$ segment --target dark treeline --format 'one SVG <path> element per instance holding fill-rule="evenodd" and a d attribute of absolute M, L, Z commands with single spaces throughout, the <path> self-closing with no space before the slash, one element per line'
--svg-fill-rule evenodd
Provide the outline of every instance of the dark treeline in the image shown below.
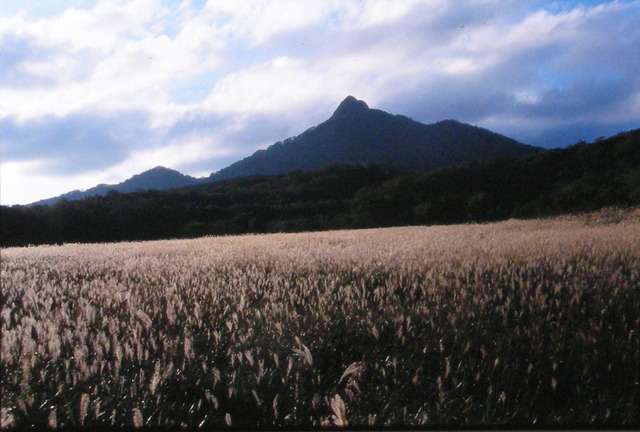
<path fill-rule="evenodd" d="M 52 206 L 1 206 L 2 246 L 72 242 L 97 242 L 195 237 L 205 235 L 282 232 L 420 224 L 442 224 L 475 221 L 492 221 L 515 217 L 551 216 L 564 213 L 596 210 L 608 206 L 630 206 L 640 204 L 640 129 L 590 144 L 580 143 L 564 149 L 548 150 L 522 159 L 504 158 L 418 174 L 409 174 L 379 165 L 346 165 L 280 175 L 240 178 L 168 191 L 143 191 L 125 194 L 114 192 L 77 201 L 62 201 Z"/>

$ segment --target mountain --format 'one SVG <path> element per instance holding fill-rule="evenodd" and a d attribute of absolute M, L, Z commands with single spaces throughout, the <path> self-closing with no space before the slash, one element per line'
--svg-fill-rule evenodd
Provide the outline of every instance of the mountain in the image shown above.
<path fill-rule="evenodd" d="M 542 151 L 524 158 L 506 157 L 420 173 L 406 172 L 380 165 L 336 165 L 312 171 L 299 171 L 278 175 L 242 177 L 164 191 L 140 191 L 129 194 L 113 194 L 51 206 L 0 206 L 0 247 L 71 242 L 96 242 L 190 237 L 228 234 L 303 231 L 409 225 L 442 224 L 549 216 L 577 212 L 587 212 L 609 207 L 640 206 L 640 128 L 589 144 L 578 144 L 565 148 Z M 610 211 L 612 220 L 616 220 L 616 211 Z"/>
<path fill-rule="evenodd" d="M 402 171 L 419 172 L 460 165 L 466 162 L 488 160 L 500 156 L 523 156 L 539 152 L 539 148 L 522 144 L 512 139 L 490 131 L 453 120 L 445 120 L 428 126 L 401 115 L 393 115 L 377 109 L 370 109 L 364 101 L 348 96 L 338 107 L 329 119 L 297 136 L 276 143 L 264 150 L 259 150 L 252 155 L 214 173 L 204 179 L 197 179 L 163 167 L 158 167 L 142 173 L 116 185 L 99 185 L 84 191 L 77 190 L 56 197 L 35 202 L 30 205 L 51 205 L 63 199 L 70 201 L 97 195 L 104 196 L 110 189 L 125 193 L 140 190 L 164 190 L 239 177 L 258 175 L 281 174 L 299 170 L 305 171 L 341 164 L 383 164 Z"/>
<path fill-rule="evenodd" d="M 118 184 L 112 185 L 102 184 L 84 191 L 76 190 L 56 197 L 43 200 L 30 204 L 33 205 L 52 205 L 63 199 L 70 201 L 83 199 L 87 197 L 98 195 L 102 196 L 106 195 L 108 191 L 113 190 L 122 193 L 134 192 L 140 190 L 164 190 L 200 184 L 201 180 L 195 178 L 181 173 L 175 170 L 159 166 L 134 176 L 127 180 Z"/>
<path fill-rule="evenodd" d="M 370 109 L 364 101 L 348 96 L 338 107 L 329 119 L 297 136 L 275 144 L 212 174 L 206 179 L 197 179 L 163 167 L 156 167 L 115 185 L 99 185 L 84 191 L 77 190 L 55 197 L 35 202 L 30 205 L 51 205 L 63 199 L 71 201 L 97 195 L 104 196 L 110 189 L 123 193 L 145 190 L 165 190 L 232 178 L 259 175 L 280 174 L 300 170 L 313 170 L 332 165 L 345 164 L 382 164 L 404 171 L 422 172 L 438 168 L 456 166 L 466 162 L 487 160 L 500 156 L 522 156 L 538 152 L 539 148 L 522 144 L 514 140 L 490 131 L 453 120 L 445 120 L 428 126 L 400 115 L 393 115 L 377 109 Z"/>
<path fill-rule="evenodd" d="M 252 155 L 214 173 L 209 177 L 211 181 L 254 175 L 278 174 L 299 170 L 312 170 L 335 164 L 384 164 L 400 170 L 418 172 L 459 165 L 466 162 L 487 160 L 500 156 L 522 156 L 539 152 L 539 148 L 522 144 L 512 139 L 490 131 L 453 120 L 445 120 L 434 124 L 426 125 L 412 120 L 402 115 L 393 115 L 377 109 L 371 109 L 364 102 L 349 95 L 338 107 L 329 119 L 297 136 L 274 144 L 265 150 L 259 150 Z"/>
<path fill-rule="evenodd" d="M 336 165 L 312 171 L 297 171 L 278 175 L 242 177 L 164 191 L 141 191 L 128 194 L 113 194 L 51 206 L 0 206 L 0 246 L 18 246 L 47 243 L 143 240 L 264 232 L 302 231 L 390 226 L 442 224 L 549 216 L 577 212 L 592 211 L 608 207 L 640 206 L 640 128 L 589 144 L 577 144 L 566 148 L 543 151 L 523 158 L 507 157 L 420 173 L 401 171 L 381 165 Z"/>

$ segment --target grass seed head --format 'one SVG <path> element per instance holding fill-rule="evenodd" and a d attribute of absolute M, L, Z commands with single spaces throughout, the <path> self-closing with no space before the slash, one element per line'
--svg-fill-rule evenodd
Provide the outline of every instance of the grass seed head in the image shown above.
<path fill-rule="evenodd" d="M 141 412 L 138 408 L 134 408 L 132 412 L 132 419 L 133 425 L 135 428 L 139 428 L 143 427 L 143 420 Z"/>
<path fill-rule="evenodd" d="M 88 394 L 84 392 L 81 396 L 79 406 L 79 419 L 80 425 L 83 425 L 87 414 L 90 398 Z"/>
<path fill-rule="evenodd" d="M 343 427 L 349 426 L 346 417 L 346 408 L 344 402 L 340 396 L 337 393 L 331 400 L 330 405 L 332 410 L 334 414 L 332 417 L 333 422 L 336 426 Z"/>

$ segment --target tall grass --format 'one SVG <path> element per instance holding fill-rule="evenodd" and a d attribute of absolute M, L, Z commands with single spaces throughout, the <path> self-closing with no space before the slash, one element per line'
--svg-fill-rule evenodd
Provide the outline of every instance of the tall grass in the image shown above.
<path fill-rule="evenodd" d="M 1 349 L 0 374 L 3 426 L 135 426 L 240 427 L 341 425 L 450 425 L 638 425 L 640 419 L 640 219 L 638 210 L 554 219 L 440 227 L 411 227 L 371 230 L 208 238 L 192 240 L 6 249 L 2 251 Z"/>

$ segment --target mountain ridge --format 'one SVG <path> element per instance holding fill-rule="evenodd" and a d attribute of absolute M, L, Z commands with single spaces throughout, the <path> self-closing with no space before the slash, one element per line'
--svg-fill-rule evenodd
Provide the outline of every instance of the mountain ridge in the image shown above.
<path fill-rule="evenodd" d="M 111 190 L 122 193 L 134 192 L 140 190 L 163 190 L 200 184 L 202 180 L 180 173 L 179 171 L 160 166 L 151 169 L 135 175 L 128 179 L 118 184 L 101 184 L 83 191 L 79 190 L 75 190 L 56 197 L 46 199 L 35 202 L 28 205 L 51 205 L 65 199 L 70 201 L 83 199 L 92 196 L 104 196 Z"/>
<path fill-rule="evenodd" d="M 314 170 L 328 166 L 342 164 L 383 164 L 399 170 L 417 172 L 453 166 L 472 161 L 484 161 L 500 156 L 525 156 L 542 150 L 488 130 L 450 119 L 431 124 L 419 123 L 405 116 L 370 108 L 365 102 L 349 95 L 339 105 L 327 120 L 306 130 L 300 134 L 275 143 L 205 177 L 198 179 L 168 168 L 157 167 L 134 176 L 120 183 L 113 185 L 102 184 L 84 191 L 76 190 L 59 196 L 38 201 L 28 205 L 52 205 L 63 199 L 71 201 L 97 195 L 104 196 L 111 190 L 124 193 L 140 190 L 164 190 L 239 177 L 288 173 L 297 170 Z"/>
<path fill-rule="evenodd" d="M 211 174 L 208 178 L 213 181 L 250 175 L 280 174 L 297 170 L 312 170 L 335 164 L 370 163 L 385 164 L 397 169 L 416 172 L 448 167 L 475 160 L 487 160 L 499 156 L 524 156 L 543 150 L 522 143 L 491 131 L 454 120 L 445 120 L 431 124 L 420 123 L 402 115 L 395 115 L 376 109 L 372 109 L 364 102 L 348 95 L 340 104 L 328 120 L 308 129 L 299 135 L 274 144 Z"/>

